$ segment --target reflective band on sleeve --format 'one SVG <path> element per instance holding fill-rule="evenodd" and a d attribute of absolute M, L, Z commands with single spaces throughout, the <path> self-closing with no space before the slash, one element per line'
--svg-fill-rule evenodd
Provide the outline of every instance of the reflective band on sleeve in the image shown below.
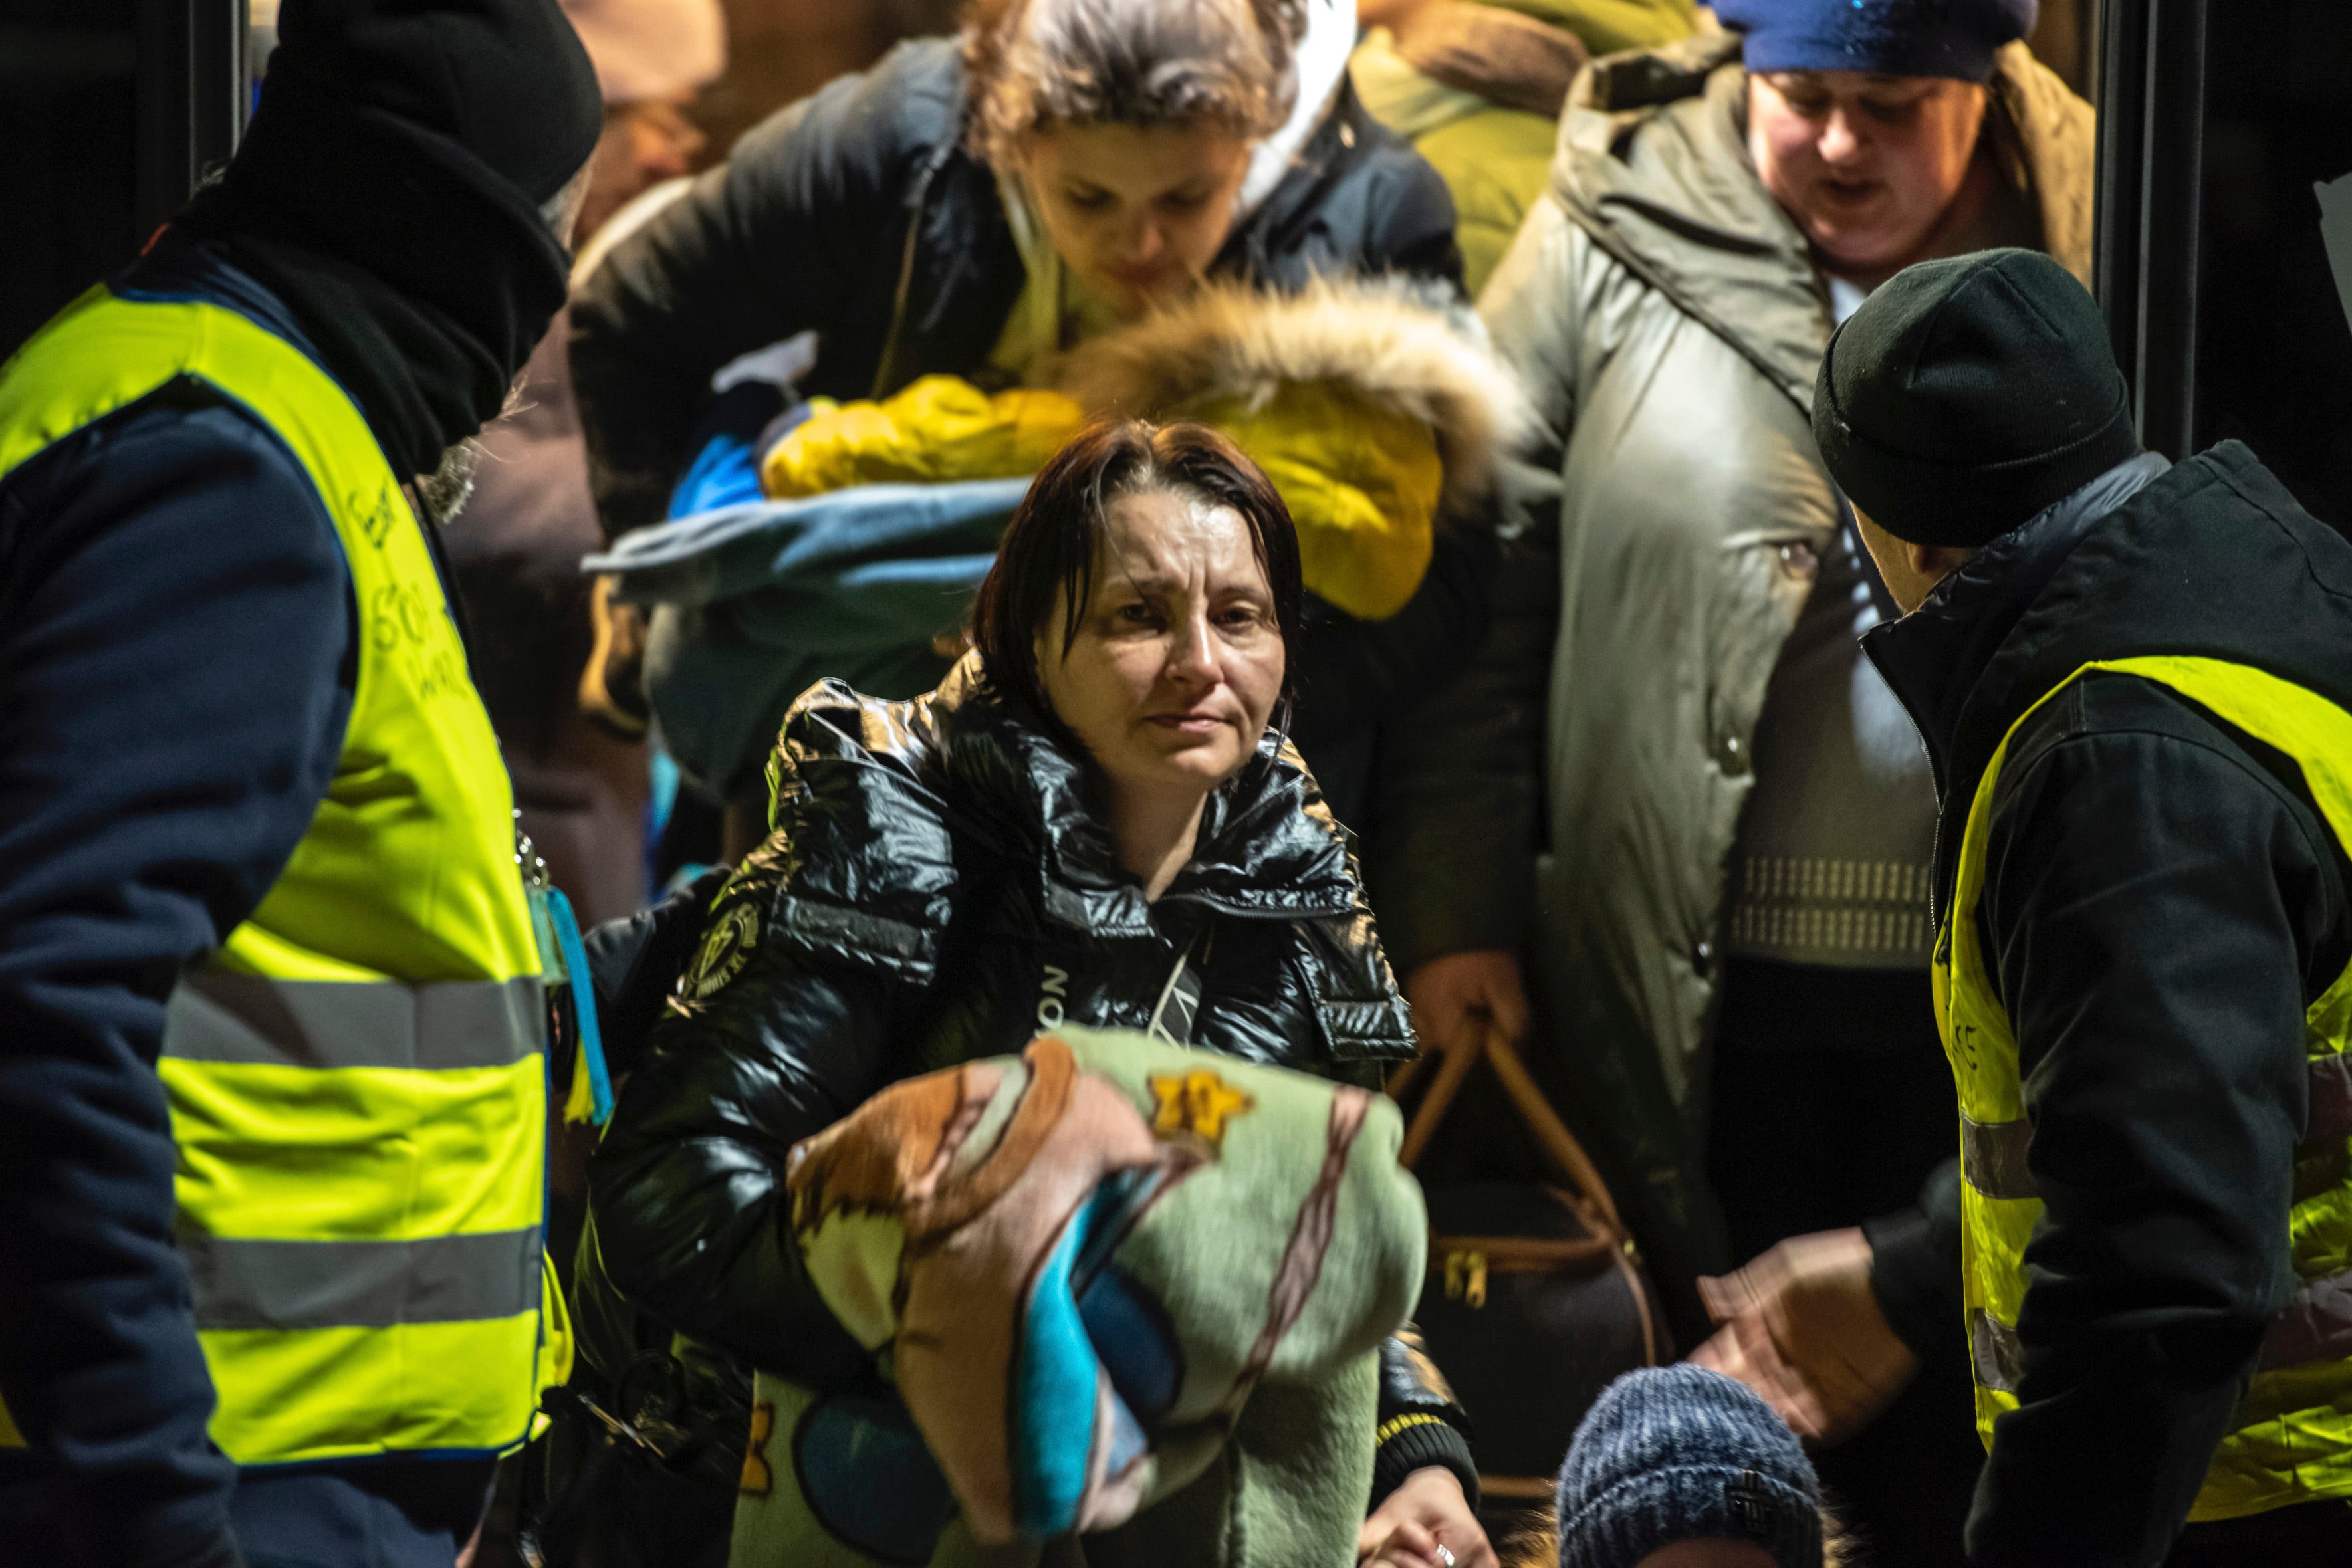
<path fill-rule="evenodd" d="M 1982 1387 L 2014 1394 L 2018 1384 L 2021 1367 L 2021 1348 L 2014 1330 L 1980 1308 L 1969 1309 L 1969 1335 L 1977 1380 Z"/>
<path fill-rule="evenodd" d="M 2263 1371 L 2352 1358 L 2352 1270 L 2331 1277 L 2302 1283 L 2269 1324 L 2256 1362 Z M 1969 1312 L 1969 1346 L 1979 1383 L 1985 1387 L 2014 1394 L 2021 1366 L 2021 1347 L 2015 1331 L 1979 1307 Z"/>
<path fill-rule="evenodd" d="M 2033 1198 L 2039 1194 L 2026 1160 L 2034 1134 L 2031 1121 L 2023 1118 L 1997 1123 L 1978 1123 L 1962 1114 L 1963 1164 L 1968 1181 L 1987 1197 L 2000 1199 Z M 2337 1052 L 2309 1062 L 2309 1116 L 2304 1148 L 2352 1137 L 2352 1057 Z"/>
<path fill-rule="evenodd" d="M 536 1226 L 519 1230 L 436 1237 L 411 1241 L 295 1241 L 223 1238 L 184 1230 L 177 1242 L 189 1268 L 199 1329 L 383 1328 L 400 1324 L 508 1318 L 537 1308 L 541 1283 L 541 1231 Z"/>
<path fill-rule="evenodd" d="M 541 1048 L 543 984 L 538 977 L 420 985 L 282 980 L 207 967 L 184 975 L 168 1005 L 163 1054 L 184 1061 L 295 1066 L 319 1069 L 373 1068 L 436 1071 L 509 1065 Z"/>
<path fill-rule="evenodd" d="M 1979 1123 L 1962 1114 L 1963 1170 L 1969 1184 L 1990 1198 L 2021 1199 L 2036 1197 L 2038 1192 L 2026 1158 L 2034 1134 L 2031 1121 L 2023 1118 L 1994 1123 Z"/>

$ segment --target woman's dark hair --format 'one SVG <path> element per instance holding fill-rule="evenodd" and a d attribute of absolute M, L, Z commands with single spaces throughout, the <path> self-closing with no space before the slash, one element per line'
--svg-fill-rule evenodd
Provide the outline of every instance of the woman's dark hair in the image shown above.
<path fill-rule="evenodd" d="M 973 636 L 991 688 L 1000 698 L 1026 706 L 1048 723 L 1055 719 L 1038 666 L 1037 649 L 1059 604 L 1063 611 L 1059 642 L 1066 653 L 1090 601 L 1097 554 L 1107 526 L 1106 507 L 1118 497 L 1141 493 L 1171 493 L 1237 511 L 1250 530 L 1255 554 L 1266 575 L 1286 653 L 1286 692 L 1296 660 L 1301 608 L 1301 567 L 1296 530 L 1286 506 L 1261 470 L 1228 438 L 1206 425 L 1120 421 L 1090 425 L 1060 449 L 1038 474 L 1014 513 L 973 604 Z"/>

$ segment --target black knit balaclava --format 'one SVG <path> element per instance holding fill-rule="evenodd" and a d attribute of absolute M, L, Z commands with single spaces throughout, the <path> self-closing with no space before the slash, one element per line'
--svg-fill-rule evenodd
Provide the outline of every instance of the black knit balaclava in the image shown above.
<path fill-rule="evenodd" d="M 443 454 L 499 413 L 512 382 L 565 298 L 569 257 L 541 213 L 589 159 L 602 127 L 602 108 L 592 63 L 555 0 L 285 0 L 259 104 L 243 144 L 220 182 L 202 193 L 174 226 L 214 244 L 278 297 L 362 409 L 397 476 L 431 473 Z"/>

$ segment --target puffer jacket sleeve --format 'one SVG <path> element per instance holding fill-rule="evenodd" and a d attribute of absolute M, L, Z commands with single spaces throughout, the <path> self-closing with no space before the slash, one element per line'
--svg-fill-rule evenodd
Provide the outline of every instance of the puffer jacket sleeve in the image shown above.
<path fill-rule="evenodd" d="M 1454 1472 L 1474 1511 L 1480 1501 L 1479 1480 L 1468 1437 L 1468 1420 L 1441 1372 L 1427 1356 L 1418 1329 L 1410 1324 L 1382 1342 L 1380 1350 L 1380 1388 L 1371 1506 L 1375 1508 L 1416 1469 L 1440 1467 Z"/>
<path fill-rule="evenodd" d="M 1389 950 L 1402 976 L 1433 958 L 1475 949 L 1517 950 L 1530 916 L 1530 860 L 1541 841 L 1541 755 L 1559 615 L 1561 461 L 1576 413 L 1580 237 L 1556 200 L 1539 201 L 1488 287 L 1480 308 L 1494 343 L 1513 369 L 1535 414 L 1533 440 L 1504 462 L 1494 506 L 1498 539 L 1490 551 L 1486 625 L 1468 657 L 1396 723 L 1377 785 L 1381 839 L 1366 867 Z"/>
<path fill-rule="evenodd" d="M 733 358 L 810 329 L 829 329 L 877 274 L 892 271 L 908 220 L 901 198 L 953 110 L 940 101 L 938 83 L 911 68 L 916 55 L 905 48 L 868 74 L 845 78 L 753 128 L 722 163 L 697 179 L 689 192 L 617 245 L 581 286 L 572 307 L 572 366 L 602 522 L 609 538 L 657 521 L 697 421 L 711 400 L 710 377 Z"/>
<path fill-rule="evenodd" d="M 859 743 L 860 709 L 845 692 L 821 687 L 794 708 L 779 750 L 776 831 L 730 881 L 704 923 L 702 943 L 619 1104 L 589 1172 L 603 1268 L 625 1298 L 672 1329 L 755 1365 L 820 1385 L 854 1375 L 865 1354 L 832 1317 L 803 1271 L 783 1184 L 791 1147 L 837 1120 L 901 1072 L 902 1019 L 930 982 L 955 882 L 951 842 L 927 791 L 904 764 Z"/>

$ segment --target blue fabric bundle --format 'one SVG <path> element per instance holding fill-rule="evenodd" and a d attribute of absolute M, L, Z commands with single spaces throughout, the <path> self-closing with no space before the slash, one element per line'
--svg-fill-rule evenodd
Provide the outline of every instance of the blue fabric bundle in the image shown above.
<path fill-rule="evenodd" d="M 972 593 L 992 562 L 998 538 L 1029 483 L 1019 478 L 948 484 L 866 486 L 793 501 L 745 501 L 632 532 L 582 564 L 586 572 L 617 575 L 615 597 L 652 607 L 645 665 L 646 688 L 666 747 L 688 776 L 719 799 L 738 799 L 756 787 L 789 704 L 821 677 L 836 676 L 874 695 L 902 699 L 930 690 L 961 651 L 934 642 L 961 629 Z"/>

